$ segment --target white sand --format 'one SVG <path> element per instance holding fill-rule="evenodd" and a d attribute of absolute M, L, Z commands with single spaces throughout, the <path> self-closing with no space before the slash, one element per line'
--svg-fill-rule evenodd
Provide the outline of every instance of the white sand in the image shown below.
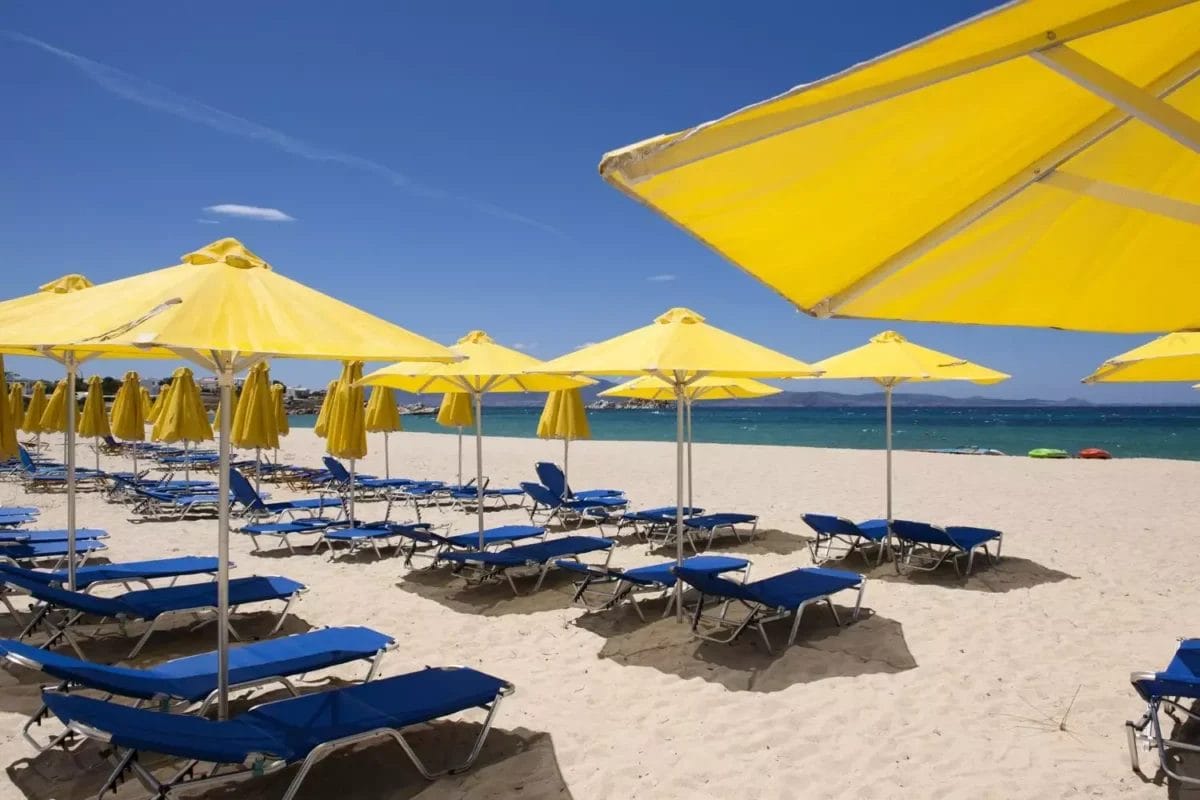
<path fill-rule="evenodd" d="M 331 562 L 323 555 L 252 555 L 246 537 L 234 536 L 235 575 L 282 574 L 311 586 L 285 631 L 332 624 L 366 624 L 398 637 L 399 647 L 384 664 L 385 676 L 433 664 L 469 664 L 514 682 L 518 691 L 501 707 L 496 730 L 474 772 L 427 786 L 391 744 L 330 760 L 315 770 L 302 797 L 755 798 L 834 797 L 1044 798 L 1089 796 L 1164 797 L 1165 791 L 1129 771 L 1121 723 L 1142 711 L 1127 681 L 1130 671 L 1165 666 L 1179 636 L 1195 634 L 1195 488 L 1200 481 L 1200 463 L 1145 460 L 1070 462 L 902 453 L 896 455 L 896 514 L 951 524 L 976 524 L 1005 530 L 1004 560 L 961 583 L 949 568 L 937 576 L 896 579 L 889 566 L 872 572 L 865 603 L 873 615 L 838 632 L 821 609 L 812 609 L 796 646 L 769 657 L 748 636 L 738 646 L 698 645 L 672 620 L 641 625 L 629 610 L 600 617 L 569 606 L 568 584 L 558 579 L 537 595 L 513 599 L 506 587 L 466 589 L 443 571 L 411 573 L 396 559 Z M 800 514 L 811 510 L 864 519 L 882 514 L 882 452 L 711 445 L 696 446 L 698 505 L 760 513 L 762 537 L 754 546 L 720 548 L 747 554 L 758 578 L 810 564 Z M 97 789 L 104 772 L 96 747 L 37 756 L 17 733 L 34 697 L 35 676 L 25 675 L 0 692 L 0 761 L 9 768 L 0 797 L 83 798 Z M 674 501 L 674 447 L 656 443 L 584 442 L 572 447 L 572 484 L 626 488 L 637 507 Z M 125 508 L 82 495 L 80 523 L 107 529 L 112 560 L 215 553 L 215 522 L 127 524 Z M 401 434 L 392 437 L 394 471 L 413 477 L 453 478 L 456 445 L 452 436 Z M 559 457 L 560 443 L 498 438 L 485 441 L 485 468 L 495 486 L 531 479 L 534 460 Z M 209 648 L 216 641 L 213 626 L 152 641 L 142 662 Z M 8 482 L 0 486 L 0 503 L 41 504 L 43 528 L 65 524 L 61 495 L 29 496 Z M 287 438 L 284 458 L 316 466 L 322 446 L 307 430 Z M 291 772 L 208 796 L 278 798 Z M 611 560 L 622 566 L 665 560 L 624 539 Z M 433 511 L 427 518 L 472 530 L 473 517 Z M 488 524 L 524 522 L 524 510 L 490 513 Z M 452 724 L 434 733 L 463 739 L 472 729 Z M 382 454 L 372 453 L 364 469 L 382 474 Z M 368 505 L 359 516 L 371 519 L 382 507 Z M 127 783 L 119 797 L 144 796 Z M 81 447 L 81 465 L 91 464 L 91 451 Z M 1059 724 L 1078 691 L 1063 731 Z"/>

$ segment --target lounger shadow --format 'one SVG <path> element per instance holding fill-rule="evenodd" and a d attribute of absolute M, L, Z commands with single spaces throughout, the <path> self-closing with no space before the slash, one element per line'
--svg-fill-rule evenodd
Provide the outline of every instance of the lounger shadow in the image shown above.
<path fill-rule="evenodd" d="M 400 589 L 437 603 L 456 612 L 486 616 L 499 616 L 517 614 L 527 614 L 571 608 L 574 576 L 561 570 L 552 570 L 548 572 L 539 591 L 514 595 L 507 583 L 497 582 L 479 585 L 467 585 L 447 568 L 440 567 L 435 569 L 409 570 L 396 585 Z"/>
<path fill-rule="evenodd" d="M 699 678 L 734 691 L 777 692 L 795 684 L 807 683 L 834 677 L 849 677 L 866 674 L 895 674 L 918 666 L 905 640 L 901 623 L 863 608 L 858 621 L 838 628 L 824 609 L 813 608 L 803 617 L 795 645 L 767 653 L 753 637 L 745 637 L 730 645 L 699 641 L 692 636 L 689 626 L 669 618 L 644 624 L 633 614 L 585 614 L 576 619 L 575 624 L 605 639 L 597 655 L 623 665 L 648 667 L 682 678 Z M 791 625 L 791 619 L 766 624 L 773 641 L 786 642 Z M 843 620 L 848 620 L 854 610 L 850 605 L 834 603 Z"/>
<path fill-rule="evenodd" d="M 1029 559 L 1005 555 L 1003 559 L 994 564 L 977 564 L 969 576 L 959 576 L 949 564 L 932 572 L 912 572 L 905 574 L 897 574 L 892 564 L 887 562 L 864 571 L 869 579 L 890 582 L 938 586 L 960 590 L 999 593 L 1033 588 L 1041 585 L 1070 580 L 1078 580 L 1078 576 L 1051 568 Z M 829 566 L 858 569 L 857 556 L 852 556 L 847 561 L 828 561 Z"/>

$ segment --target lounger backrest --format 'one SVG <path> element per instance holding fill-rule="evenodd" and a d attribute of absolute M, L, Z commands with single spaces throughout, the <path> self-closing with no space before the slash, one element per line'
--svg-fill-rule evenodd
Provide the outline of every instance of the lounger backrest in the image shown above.
<path fill-rule="evenodd" d="M 27 580 L 45 584 L 58 582 L 52 578 L 52 573 L 42 572 L 21 567 L 14 564 L 10 564 L 0 563 L 0 580 L 9 575 L 12 575 Z"/>
<path fill-rule="evenodd" d="M 569 498 L 571 494 L 564 474 L 558 466 L 550 462 L 536 462 L 535 470 L 542 485 L 559 498 Z"/>
<path fill-rule="evenodd" d="M 901 539 L 918 543 L 948 546 L 955 546 L 954 542 L 944 529 L 928 523 L 909 520 L 893 520 L 891 524 L 892 533 Z"/>
<path fill-rule="evenodd" d="M 557 508 L 563 505 L 562 498 L 543 485 L 534 483 L 524 482 L 519 484 L 521 489 L 538 505 L 542 505 L 551 508 Z"/>
<path fill-rule="evenodd" d="M 340 483 L 348 483 L 350 480 L 350 473 L 342 463 L 333 457 L 326 456 L 322 458 L 326 468 L 335 480 Z"/>
<path fill-rule="evenodd" d="M 696 570 L 680 566 L 676 566 L 671 570 L 679 579 L 692 586 L 705 595 L 745 600 L 749 602 L 757 601 L 752 593 L 748 591 L 744 585 L 721 578 L 709 572 Z"/>
<path fill-rule="evenodd" d="M 832 515 L 816 514 L 809 513 L 801 516 L 807 525 L 819 534 L 832 535 L 854 536 L 860 533 L 858 526 L 850 520 Z"/>
<path fill-rule="evenodd" d="M 252 509 L 260 509 L 264 507 L 263 499 L 255 490 L 252 484 L 238 471 L 230 468 L 230 484 L 235 500 Z"/>
<path fill-rule="evenodd" d="M 27 592 L 36 599 L 60 607 L 75 610 L 103 617 L 114 617 L 122 614 L 125 610 L 121 603 L 113 599 L 49 586 L 44 583 L 15 575 L 7 571 L 3 576 L 3 581 Z"/>
<path fill-rule="evenodd" d="M 31 472 L 36 471 L 36 466 L 28 452 L 22 445 L 18 447 L 20 461 L 22 465 L 26 470 Z"/>

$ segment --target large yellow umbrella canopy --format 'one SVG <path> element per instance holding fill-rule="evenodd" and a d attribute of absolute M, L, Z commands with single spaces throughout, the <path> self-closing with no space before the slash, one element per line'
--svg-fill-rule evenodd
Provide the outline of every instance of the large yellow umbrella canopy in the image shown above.
<path fill-rule="evenodd" d="M 1107 360 L 1083 381 L 1088 383 L 1107 382 L 1147 382 L 1192 381 L 1200 379 L 1200 332 L 1177 332 L 1166 335 Z"/>
<path fill-rule="evenodd" d="M 278 436 L 282 436 L 287 435 L 290 431 L 290 427 L 288 414 L 285 402 L 285 388 L 282 384 L 274 383 L 271 387 L 272 403 L 274 410 L 276 428 Z"/>
<path fill-rule="evenodd" d="M 687 386 L 704 377 L 802 377 L 814 374 L 813 366 L 708 324 L 702 315 L 690 309 L 678 307 L 667 311 L 648 325 L 546 362 L 544 370 L 556 373 L 633 376 L 652 375 L 669 382 L 673 386 L 676 410 L 676 558 L 681 564 L 683 555 L 685 404 Z M 682 603 L 678 603 L 677 615 L 682 618 Z"/>
<path fill-rule="evenodd" d="M 463 484 L 462 454 L 462 438 L 463 428 L 474 425 L 473 403 L 471 395 L 467 393 L 446 392 L 443 396 L 436 418 L 436 422 L 444 427 L 457 427 L 458 461 L 457 478 L 459 486 Z"/>
<path fill-rule="evenodd" d="M 272 399 L 266 362 L 260 362 L 250 370 L 237 403 L 231 430 L 231 441 L 234 446 L 256 450 L 277 448 L 279 443 L 275 409 Z"/>
<path fill-rule="evenodd" d="M 10 418 L 15 428 L 19 429 L 22 427 L 24 418 L 24 385 L 19 382 L 14 382 L 10 388 L 7 395 Z"/>
<path fill-rule="evenodd" d="M 142 411 L 139 374 L 130 370 L 125 375 L 113 401 L 110 413 L 110 424 L 114 436 L 126 441 L 143 441 L 145 437 L 145 421 Z"/>
<path fill-rule="evenodd" d="M 385 477 L 390 478 L 390 450 L 388 440 L 390 433 L 403 430 L 402 423 L 393 390 L 382 387 L 374 387 L 371 392 L 366 406 L 365 426 L 367 432 L 384 433 Z"/>
<path fill-rule="evenodd" d="M 323 438 L 327 436 L 330 416 L 333 404 L 338 381 L 336 379 L 329 382 L 324 398 L 318 412 L 314 425 L 314 434 Z"/>
<path fill-rule="evenodd" d="M 499 344 L 482 330 L 472 330 L 450 348 L 463 359 L 454 363 L 427 366 L 398 363 L 372 372 L 363 379 L 364 384 L 389 387 L 411 392 L 466 393 L 470 395 L 474 408 L 476 443 L 477 524 L 482 548 L 484 527 L 482 493 L 483 489 L 482 448 L 482 395 L 486 393 L 545 392 L 586 386 L 588 381 L 543 372 L 545 363 L 527 354 Z"/>
<path fill-rule="evenodd" d="M 174 371 L 170 384 L 164 391 L 165 396 L 161 410 L 151 430 L 153 440 L 169 443 L 195 443 L 213 439 L 213 432 L 191 369 L 181 366 Z"/>
<path fill-rule="evenodd" d="M 74 386 L 68 386 L 67 380 L 63 379 L 58 382 L 47 401 L 40 419 L 40 432 L 48 432 L 61 433 L 66 431 L 67 427 L 68 397 L 74 399 Z"/>
<path fill-rule="evenodd" d="M 6 384 L 6 378 L 2 356 L 0 356 L 0 458 L 15 458 L 18 454 L 18 443 L 16 433 L 15 420 L 9 400 L 9 393 Z"/>
<path fill-rule="evenodd" d="M 748 378 L 720 377 L 709 376 L 698 379 L 684 388 L 686 437 L 687 485 L 687 506 L 693 508 L 692 404 L 696 401 L 758 398 L 780 393 L 782 389 Z M 675 400 L 675 390 L 670 383 L 657 376 L 644 375 L 625 382 L 600 393 L 604 397 L 616 397 L 657 401 Z"/>
<path fill-rule="evenodd" d="M 34 384 L 30 399 L 27 404 L 21 429 L 28 433 L 40 434 L 43 430 L 42 425 L 42 420 L 47 404 L 47 400 L 44 383 L 37 380 Z"/>
<path fill-rule="evenodd" d="M 1200 327 L 1200 304 L 1195 303 L 1196 255 L 1200 250 L 1200 85 L 1195 78 L 1200 4 L 1194 0 L 1031 0 L 1012 2 L 885 55 L 678 133 L 656 137 L 605 155 L 599 169 L 605 180 L 679 225 L 810 315 L 1016 325 L 1118 332 L 1160 332 Z"/>
<path fill-rule="evenodd" d="M 1006 374 L 968 361 L 914 344 L 895 331 L 884 331 L 872 338 L 867 344 L 817 362 L 814 366 L 821 370 L 820 378 L 835 379 L 867 379 L 875 381 L 885 388 L 886 499 L 887 521 L 892 521 L 892 393 L 895 386 L 902 382 L 966 381 L 983 385 L 998 383 L 1010 377 Z"/>

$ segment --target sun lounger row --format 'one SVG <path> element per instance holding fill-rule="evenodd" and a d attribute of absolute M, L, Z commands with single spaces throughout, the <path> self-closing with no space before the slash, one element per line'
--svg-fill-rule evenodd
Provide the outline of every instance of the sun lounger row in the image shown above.
<path fill-rule="evenodd" d="M 974 567 L 976 556 L 982 554 L 991 564 L 1000 558 L 1003 536 L 1002 531 L 968 526 L 951 526 L 943 527 L 920 521 L 875 519 L 860 523 L 836 516 L 806 513 L 802 518 L 815 534 L 809 545 L 813 559 L 818 562 L 845 558 L 854 553 L 859 553 L 871 563 L 867 551 L 872 550 L 876 553 L 874 563 L 879 564 L 885 555 L 892 551 L 898 568 L 932 571 L 950 561 L 959 575 L 969 575 Z"/>

